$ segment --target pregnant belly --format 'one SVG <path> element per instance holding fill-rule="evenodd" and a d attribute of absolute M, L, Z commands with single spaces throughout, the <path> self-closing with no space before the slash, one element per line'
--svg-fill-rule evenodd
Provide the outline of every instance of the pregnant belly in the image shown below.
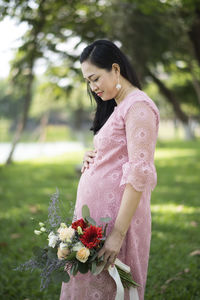
<path fill-rule="evenodd" d="M 82 217 L 82 206 L 86 204 L 89 208 L 91 217 L 100 225 L 99 221 L 101 217 L 110 217 L 112 220 L 109 225 L 112 226 L 114 223 L 120 204 L 123 192 L 123 187 L 118 187 L 121 179 L 121 175 L 119 171 L 114 171 L 110 173 L 104 174 L 97 168 L 96 170 L 88 168 L 81 176 L 80 180 L 78 185 L 76 203 L 75 208 L 75 213 L 78 219 Z"/>

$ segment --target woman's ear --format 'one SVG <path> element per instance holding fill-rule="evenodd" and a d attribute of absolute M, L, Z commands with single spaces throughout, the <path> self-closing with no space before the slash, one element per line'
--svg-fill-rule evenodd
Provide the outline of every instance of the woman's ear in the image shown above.
<path fill-rule="evenodd" d="M 120 67 L 117 63 L 113 63 L 112 66 L 113 69 L 116 74 L 119 73 L 120 75 Z"/>

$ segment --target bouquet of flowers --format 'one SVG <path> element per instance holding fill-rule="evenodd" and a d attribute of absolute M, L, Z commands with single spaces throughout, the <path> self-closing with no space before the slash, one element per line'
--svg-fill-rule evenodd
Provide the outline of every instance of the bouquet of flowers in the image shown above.
<path fill-rule="evenodd" d="M 42 248 L 40 247 L 33 247 L 33 257 L 29 260 L 18 267 L 14 270 L 33 270 L 38 269 L 40 270 L 41 282 L 40 291 L 47 287 L 52 280 L 58 283 L 70 281 L 70 275 L 76 276 L 77 272 L 84 273 L 90 272 L 95 275 L 99 274 L 104 268 L 103 256 L 98 259 L 98 252 L 103 247 L 106 237 L 106 228 L 111 219 L 109 218 L 101 218 L 100 221 L 106 225 L 104 226 L 98 226 L 95 221 L 91 218 L 89 209 L 87 205 L 82 206 L 82 218 L 72 222 L 68 227 L 66 220 L 62 220 L 61 216 L 58 215 L 59 203 L 58 190 L 51 198 L 51 202 L 49 208 L 48 220 L 44 223 L 39 221 L 40 230 L 35 229 L 34 234 L 45 236 L 49 244 Z M 130 271 L 130 267 L 124 264 L 117 258 L 115 262 L 119 277 L 124 287 L 133 287 L 140 286 L 133 279 Z"/>

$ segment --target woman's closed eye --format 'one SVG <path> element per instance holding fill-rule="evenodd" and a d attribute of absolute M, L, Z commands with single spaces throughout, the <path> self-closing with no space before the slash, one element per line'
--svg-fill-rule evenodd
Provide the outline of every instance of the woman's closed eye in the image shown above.
<path fill-rule="evenodd" d="M 87 82 L 90 86 L 92 81 L 93 83 L 98 81 L 99 77 L 97 78 L 90 82 L 90 81 Z"/>

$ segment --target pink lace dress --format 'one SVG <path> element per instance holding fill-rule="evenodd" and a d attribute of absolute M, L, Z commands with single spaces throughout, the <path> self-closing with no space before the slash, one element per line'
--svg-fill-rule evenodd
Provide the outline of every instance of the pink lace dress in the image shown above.
<path fill-rule="evenodd" d="M 133 277 L 142 287 L 138 288 L 139 298 L 140 300 L 144 299 L 144 294 L 147 274 L 151 235 L 151 215 L 150 204 L 151 192 L 155 187 L 157 183 L 157 176 L 154 164 L 154 155 L 160 118 L 158 109 L 154 102 L 142 91 L 137 89 L 131 92 L 114 110 L 104 125 L 94 137 L 94 148 L 98 150 L 93 163 L 81 175 L 77 191 L 77 198 L 74 212 L 78 219 L 82 217 L 81 209 L 84 204 L 88 205 L 90 209 L 91 217 L 96 220 L 97 224 L 100 225 L 99 218 L 108 216 L 112 218 L 107 229 L 107 234 L 109 234 L 115 222 L 118 212 L 125 187 L 128 182 L 138 191 L 142 191 L 141 199 L 133 217 L 120 251 L 118 257 L 121 261 L 130 266 Z M 96 276 L 89 272 L 86 274 L 77 273 L 75 277 L 71 276 L 70 282 L 62 284 L 60 300 L 114 300 L 116 293 L 116 286 L 114 281 L 107 271 L 104 271 Z M 129 294 L 125 288 L 125 299 L 129 300 Z"/>

